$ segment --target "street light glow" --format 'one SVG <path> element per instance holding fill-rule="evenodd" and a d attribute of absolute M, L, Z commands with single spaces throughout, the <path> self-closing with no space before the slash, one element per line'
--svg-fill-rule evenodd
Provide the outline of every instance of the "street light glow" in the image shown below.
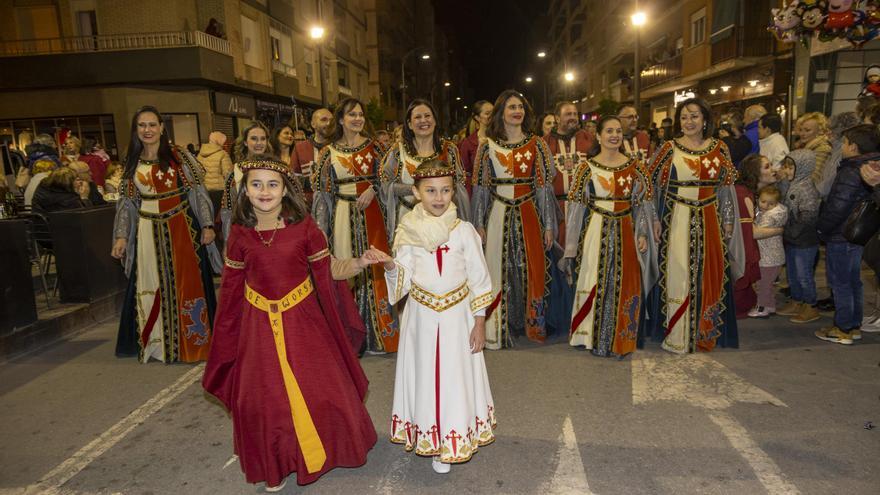
<path fill-rule="evenodd" d="M 724 85 L 720 87 L 723 92 L 728 92 L 731 88 L 731 86 L 729 85 Z"/>
<path fill-rule="evenodd" d="M 637 27 L 640 27 L 646 24 L 647 18 L 645 13 L 640 11 L 635 13 L 631 16 L 632 24 Z"/>
<path fill-rule="evenodd" d="M 575 77 L 573 72 L 566 72 L 564 75 L 564 79 L 569 82 L 570 82 L 574 81 Z"/>
<path fill-rule="evenodd" d="M 424 54 L 420 57 L 424 60 L 428 60 L 430 59 L 430 55 L 428 54 Z"/>
<path fill-rule="evenodd" d="M 751 87 L 756 87 L 759 82 L 758 80 L 749 80 L 748 83 Z"/>
<path fill-rule="evenodd" d="M 315 26 L 311 27 L 310 32 L 310 37 L 313 39 L 318 40 L 323 38 L 325 33 L 325 29 L 321 26 Z"/>
<path fill-rule="evenodd" d="M 525 79 L 526 84 L 527 83 L 529 83 L 533 82 L 533 78 L 531 76 L 527 76 Z"/>
<path fill-rule="evenodd" d="M 540 58 L 545 58 L 546 56 L 546 52 L 544 51 L 540 51 L 537 53 L 537 57 Z"/>
<path fill-rule="evenodd" d="M 461 97 L 456 97 L 455 99 L 456 101 L 460 101 L 461 99 Z"/>
<path fill-rule="evenodd" d="M 450 87 L 451 85 L 451 83 L 447 81 L 447 82 L 444 83 L 445 88 L 446 87 Z"/>

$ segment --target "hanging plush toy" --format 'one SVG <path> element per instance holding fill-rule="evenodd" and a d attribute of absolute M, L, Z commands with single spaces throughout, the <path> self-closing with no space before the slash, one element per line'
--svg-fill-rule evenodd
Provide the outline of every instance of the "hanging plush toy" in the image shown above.
<path fill-rule="evenodd" d="M 871 65 L 865 71 L 863 83 L 863 88 L 859 95 L 860 96 L 869 96 L 880 97 L 880 65 Z"/>
<path fill-rule="evenodd" d="M 855 16 L 852 10 L 853 0 L 829 0 L 827 19 L 825 23 L 825 29 L 833 31 L 842 31 L 852 27 L 855 23 Z"/>
<path fill-rule="evenodd" d="M 797 40 L 797 29 L 801 22 L 800 16 L 798 12 L 799 2 L 796 0 L 787 5 L 783 4 L 782 8 L 775 8 L 771 9 L 773 25 L 770 29 L 778 40 L 791 43 Z"/>

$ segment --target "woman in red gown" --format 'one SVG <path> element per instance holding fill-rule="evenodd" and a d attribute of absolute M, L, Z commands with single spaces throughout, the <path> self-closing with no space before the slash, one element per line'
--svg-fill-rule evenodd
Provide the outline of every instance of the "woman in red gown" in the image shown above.
<path fill-rule="evenodd" d="M 355 467 L 365 464 L 367 454 L 376 442 L 376 432 L 363 402 L 368 382 L 347 340 L 336 301 L 331 274 L 331 260 L 326 239 L 308 213 L 301 197 L 296 195 L 285 165 L 273 159 L 260 158 L 239 163 L 243 176 L 233 214 L 233 223 L 227 245 L 215 334 L 202 385 L 228 408 L 233 419 L 234 447 L 248 483 L 265 482 L 267 491 L 279 491 L 293 471 L 299 485 L 309 484 L 334 467 Z"/>

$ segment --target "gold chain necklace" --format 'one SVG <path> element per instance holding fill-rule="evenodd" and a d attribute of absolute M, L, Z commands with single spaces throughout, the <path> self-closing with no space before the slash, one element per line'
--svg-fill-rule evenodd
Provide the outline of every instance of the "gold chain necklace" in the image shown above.
<path fill-rule="evenodd" d="M 255 228 L 257 234 L 261 241 L 267 248 L 270 247 L 279 229 L 281 220 L 280 215 L 276 220 L 275 228 L 271 236 L 268 241 L 264 238 L 259 230 Z"/>

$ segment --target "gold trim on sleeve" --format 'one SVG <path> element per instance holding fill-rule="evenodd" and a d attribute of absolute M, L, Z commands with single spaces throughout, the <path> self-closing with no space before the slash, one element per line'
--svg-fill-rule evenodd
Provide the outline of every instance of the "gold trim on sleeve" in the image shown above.
<path fill-rule="evenodd" d="M 489 306 L 493 299 L 493 295 L 491 291 L 488 292 L 473 299 L 470 304 L 472 312 L 476 312 Z"/>
<path fill-rule="evenodd" d="M 227 257 L 224 256 L 224 263 L 227 267 L 235 269 L 244 269 L 245 265 L 246 264 L 242 261 L 238 261 L 232 260 Z"/>
<path fill-rule="evenodd" d="M 326 249 L 321 250 L 314 254 L 308 256 L 307 259 L 311 263 L 318 261 L 324 258 L 329 256 L 330 254 L 329 248 L 324 248 Z"/>

